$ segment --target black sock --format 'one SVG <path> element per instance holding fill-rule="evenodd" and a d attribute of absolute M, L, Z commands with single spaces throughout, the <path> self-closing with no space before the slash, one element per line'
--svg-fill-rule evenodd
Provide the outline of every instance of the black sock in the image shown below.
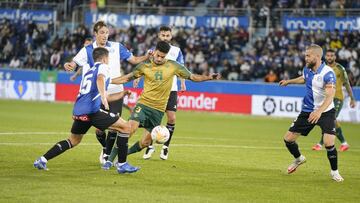
<path fill-rule="evenodd" d="M 327 151 L 327 156 L 329 160 L 331 167 L 332 170 L 336 170 L 338 169 L 337 156 L 337 151 L 334 145 L 332 146 L 327 146 L 325 147 Z"/>
<path fill-rule="evenodd" d="M 106 138 L 106 145 L 104 155 L 105 160 L 107 160 L 109 155 L 110 155 L 111 151 L 113 147 L 117 136 L 117 132 L 112 131 L 108 131 L 108 134 Z"/>
<path fill-rule="evenodd" d="M 118 163 L 122 163 L 126 162 L 127 158 L 128 150 L 128 142 L 129 134 L 122 133 L 118 132 L 120 133 L 117 133 L 117 138 L 118 156 Z"/>
<path fill-rule="evenodd" d="M 70 140 L 66 139 L 68 140 L 63 140 L 54 145 L 50 150 L 43 155 L 47 160 L 49 160 L 59 155 L 69 149 L 72 148 L 72 144 L 71 144 Z"/>
<path fill-rule="evenodd" d="M 168 122 L 166 126 L 170 133 L 170 136 L 168 141 L 163 144 L 168 147 L 169 147 L 171 140 L 173 134 L 175 129 L 175 124 L 170 124 Z"/>
<path fill-rule="evenodd" d="M 105 149 L 106 145 L 106 135 L 105 131 L 101 131 L 97 129 L 96 130 L 96 137 L 100 144 L 102 145 L 103 149 Z"/>
<path fill-rule="evenodd" d="M 141 151 L 142 149 L 138 140 L 134 145 L 129 148 L 127 153 L 129 154 L 127 155 L 131 154 Z"/>
<path fill-rule="evenodd" d="M 295 141 L 293 142 L 289 142 L 285 140 L 283 141 L 285 142 L 287 149 L 288 147 L 289 152 L 295 157 L 293 158 L 297 158 L 300 157 L 301 154 L 298 147 L 297 143 Z"/>

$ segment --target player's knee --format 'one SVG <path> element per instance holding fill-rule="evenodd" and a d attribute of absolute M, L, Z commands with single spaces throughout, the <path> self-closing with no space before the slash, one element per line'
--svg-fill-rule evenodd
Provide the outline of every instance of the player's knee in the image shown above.
<path fill-rule="evenodd" d="M 127 123 L 122 126 L 121 132 L 124 133 L 128 134 L 132 134 L 132 129 L 130 123 L 127 122 Z"/>
<path fill-rule="evenodd" d="M 293 132 L 288 131 L 285 135 L 284 137 L 284 141 L 288 142 L 292 142 L 296 141 L 296 137 Z"/>
<path fill-rule="evenodd" d="M 167 114 L 168 119 L 167 122 L 171 124 L 175 124 L 176 119 L 176 115 L 175 112 L 172 112 Z"/>
<path fill-rule="evenodd" d="M 95 134 L 96 132 L 96 136 L 102 137 L 100 136 L 106 136 L 105 131 L 102 131 L 98 129 L 96 129 Z"/>
<path fill-rule="evenodd" d="M 141 146 L 146 147 L 150 146 L 151 144 L 151 140 L 146 139 L 142 139 L 141 142 Z"/>
<path fill-rule="evenodd" d="M 323 140 L 324 142 L 325 147 L 333 146 L 335 143 L 335 135 L 328 134 L 324 134 Z"/>
<path fill-rule="evenodd" d="M 74 147 L 78 145 L 81 141 L 82 139 L 82 135 L 74 135 L 74 134 L 70 136 L 69 140 L 71 143 L 72 147 Z"/>

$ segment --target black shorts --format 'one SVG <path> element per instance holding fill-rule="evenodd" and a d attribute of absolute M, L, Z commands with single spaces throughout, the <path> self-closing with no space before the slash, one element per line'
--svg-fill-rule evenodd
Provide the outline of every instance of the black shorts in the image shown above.
<path fill-rule="evenodd" d="M 176 112 L 177 110 L 177 91 L 171 91 L 169 97 L 166 108 L 166 111 L 172 111 Z"/>
<path fill-rule="evenodd" d="M 103 131 L 109 127 L 116 122 L 119 118 L 119 116 L 114 113 L 109 112 L 99 109 L 101 110 L 97 112 L 92 114 L 79 116 L 73 116 L 73 124 L 71 129 L 71 133 L 74 134 L 86 134 L 86 133 L 92 125 L 93 126 Z"/>
<path fill-rule="evenodd" d="M 311 112 L 304 112 L 302 111 L 299 115 L 294 121 L 289 129 L 290 132 L 299 133 L 304 136 L 307 136 L 309 133 L 314 127 L 316 125 L 320 126 L 322 130 L 322 134 L 326 133 L 327 134 L 331 134 L 335 135 L 335 109 L 332 109 L 322 114 L 320 118 L 316 124 L 312 124 L 308 122 L 308 118 Z"/>
<path fill-rule="evenodd" d="M 111 112 L 118 115 L 120 117 L 122 114 L 123 98 L 121 98 L 121 99 L 110 102 L 109 103 L 109 112 Z M 104 106 L 102 105 L 101 104 L 101 109 L 105 110 Z"/>

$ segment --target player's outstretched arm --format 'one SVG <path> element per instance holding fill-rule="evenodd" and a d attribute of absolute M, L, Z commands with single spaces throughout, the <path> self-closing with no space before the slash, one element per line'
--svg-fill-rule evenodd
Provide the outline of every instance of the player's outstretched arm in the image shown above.
<path fill-rule="evenodd" d="M 78 76 L 81 75 L 82 71 L 82 67 L 78 68 L 78 69 L 71 77 L 70 75 L 70 80 L 73 81 L 75 81 Z"/>
<path fill-rule="evenodd" d="M 281 80 L 279 83 L 280 86 L 287 86 L 289 84 L 304 84 L 305 82 L 305 78 L 304 80 L 303 76 L 300 76 L 297 78 L 286 80 Z"/>
<path fill-rule="evenodd" d="M 96 81 L 97 86 L 101 99 L 102 103 L 107 111 L 108 109 L 109 111 L 109 105 L 107 100 L 107 96 L 105 88 L 105 76 L 101 74 L 99 74 Z"/>
<path fill-rule="evenodd" d="M 77 66 L 77 64 L 73 61 L 69 62 L 68 62 L 64 64 L 64 69 L 67 71 L 74 71 Z"/>
<path fill-rule="evenodd" d="M 149 59 L 149 58 L 153 53 L 153 51 L 149 51 L 145 54 L 147 55 L 139 56 L 133 56 L 127 61 L 130 63 L 134 65 L 138 64 L 145 61 Z"/>
<path fill-rule="evenodd" d="M 133 72 L 132 72 L 128 74 L 123 76 L 117 77 L 112 79 L 111 82 L 113 84 L 123 84 L 130 81 L 135 79 Z"/>
<path fill-rule="evenodd" d="M 130 96 L 132 92 L 129 90 L 125 90 L 119 93 L 111 94 L 107 96 L 107 101 L 110 102 L 119 100 L 125 96 L 128 95 Z"/>
<path fill-rule="evenodd" d="M 199 82 L 211 80 L 219 80 L 221 77 L 221 75 L 217 73 L 212 73 L 209 75 L 205 75 L 191 74 L 189 79 L 192 81 L 197 82 Z"/>

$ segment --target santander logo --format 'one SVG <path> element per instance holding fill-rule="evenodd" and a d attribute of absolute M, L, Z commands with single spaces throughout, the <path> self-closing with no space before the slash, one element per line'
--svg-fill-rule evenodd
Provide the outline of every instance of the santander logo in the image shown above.
<path fill-rule="evenodd" d="M 201 93 L 198 95 L 178 95 L 177 106 L 177 108 L 181 109 L 200 110 L 215 110 L 217 104 L 219 100 L 219 98 L 214 96 L 205 96 L 205 94 Z M 126 97 L 124 98 L 124 102 L 125 104 L 129 104 L 130 106 L 134 106 L 139 98 L 141 93 L 140 93 L 133 91 L 130 97 Z"/>
<path fill-rule="evenodd" d="M 207 110 L 214 110 L 216 109 L 216 105 L 218 101 L 218 98 L 216 97 L 207 97 L 203 94 L 198 95 L 200 96 L 179 95 L 178 98 L 178 106 L 179 108 L 188 109 Z"/>

